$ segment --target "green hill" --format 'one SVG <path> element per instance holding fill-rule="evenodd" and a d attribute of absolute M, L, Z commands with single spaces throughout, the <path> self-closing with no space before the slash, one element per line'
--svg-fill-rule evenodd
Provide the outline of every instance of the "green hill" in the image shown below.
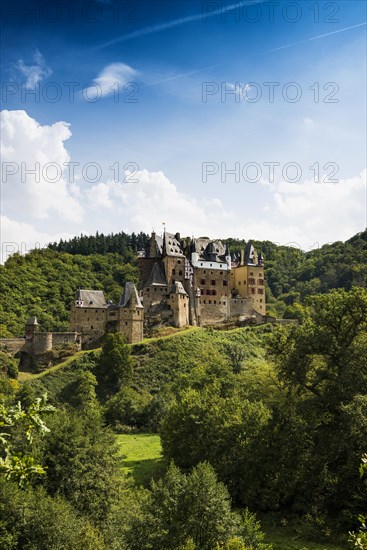
<path fill-rule="evenodd" d="M 54 243 L 49 249 L 32 251 L 24 257 L 16 253 L 8 259 L 4 266 L 0 266 L 0 337 L 23 336 L 26 318 L 36 315 L 43 330 L 63 331 L 68 329 L 70 306 L 78 287 L 104 290 L 107 299 L 119 300 L 126 280 L 137 282 L 136 252 L 147 237 L 143 234 L 129 236 L 121 233 L 108 236 L 100 235 L 85 237 L 77 237 L 67 242 Z M 304 253 L 298 248 L 277 245 L 268 241 L 253 241 L 256 247 L 264 252 L 267 300 L 269 313 L 278 316 L 297 317 L 297 309 L 294 305 L 303 302 L 311 294 L 324 293 L 333 288 L 349 289 L 354 285 L 367 287 L 367 230 L 343 243 L 339 242 Z M 244 245 L 245 241 L 226 239 L 232 252 L 236 252 Z"/>

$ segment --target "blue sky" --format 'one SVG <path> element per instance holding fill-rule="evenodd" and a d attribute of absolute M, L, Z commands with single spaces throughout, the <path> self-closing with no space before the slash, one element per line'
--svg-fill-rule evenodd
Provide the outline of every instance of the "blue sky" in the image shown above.
<path fill-rule="evenodd" d="M 366 3 L 354 0 L 335 2 L 288 1 L 198 2 L 88 0 L 69 3 L 13 2 L 4 8 L 2 19 L 2 157 L 7 169 L 2 182 L 2 230 L 6 250 L 33 246 L 38 242 L 82 232 L 160 230 L 164 221 L 170 230 L 188 234 L 268 239 L 283 243 L 293 242 L 304 249 L 351 236 L 366 227 L 365 171 L 366 167 L 366 57 Z M 57 183 L 41 170 L 47 162 L 63 167 Z M 40 161 L 40 181 L 22 171 Z M 67 162 L 79 163 L 72 182 Z M 126 177 L 124 169 L 132 169 L 137 173 Z M 268 163 L 277 163 L 272 176 Z M 90 167 L 88 163 L 97 163 L 101 170 Z"/>

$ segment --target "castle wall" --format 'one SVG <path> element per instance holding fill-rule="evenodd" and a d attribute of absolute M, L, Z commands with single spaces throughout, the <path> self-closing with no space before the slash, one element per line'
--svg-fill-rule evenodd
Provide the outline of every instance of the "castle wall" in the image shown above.
<path fill-rule="evenodd" d="M 194 268 L 194 289 L 200 288 L 201 294 L 199 299 L 200 313 L 200 320 L 201 324 L 207 324 L 221 322 L 229 318 L 230 312 L 230 272 L 223 270 Z"/>
<path fill-rule="evenodd" d="M 231 318 L 234 317 L 246 317 L 250 316 L 253 312 L 253 304 L 251 298 L 243 298 L 240 297 L 236 298 L 230 298 L 230 314 Z"/>
<path fill-rule="evenodd" d="M 25 338 L 5 338 L 0 340 L 0 351 L 5 351 L 11 354 L 15 354 L 17 353 L 25 346 L 26 342 Z"/>
<path fill-rule="evenodd" d="M 264 270 L 264 266 L 243 265 L 233 269 L 231 273 L 231 288 L 236 289 L 240 297 L 250 297 L 253 302 L 253 309 L 258 313 L 262 315 L 266 315 L 266 302 L 265 293 Z"/>
<path fill-rule="evenodd" d="M 32 349 L 32 353 L 35 355 L 40 355 L 52 350 L 53 346 L 53 332 L 37 332 L 33 334 Z"/>
<path fill-rule="evenodd" d="M 159 303 L 167 297 L 168 290 L 167 286 L 154 286 L 148 287 L 143 290 L 143 299 L 144 311 L 147 312 L 151 306 Z"/>
<path fill-rule="evenodd" d="M 167 301 L 172 310 L 173 314 L 173 320 L 174 326 L 179 328 L 187 326 L 189 323 L 189 300 L 187 295 L 176 293 L 171 295 Z"/>
<path fill-rule="evenodd" d="M 127 343 L 135 343 L 140 342 L 143 338 L 143 332 L 144 310 L 141 308 L 132 309 L 124 308 L 120 308 L 119 325 L 119 331 L 125 336 Z"/>
<path fill-rule="evenodd" d="M 61 332 L 57 333 L 52 333 L 52 340 L 53 348 L 57 347 L 61 347 L 65 345 L 68 345 L 77 343 L 78 337 L 78 333 L 76 332 Z"/>
<path fill-rule="evenodd" d="M 71 332 L 77 332 L 81 333 L 83 337 L 83 341 L 88 341 L 101 338 L 106 333 L 106 324 L 107 308 L 89 308 L 77 307 L 73 305 L 71 314 L 70 329 Z"/>
<path fill-rule="evenodd" d="M 174 257 L 166 256 L 163 260 L 165 271 L 166 279 L 169 286 L 175 282 L 179 282 L 184 283 L 185 271 L 185 257 Z"/>

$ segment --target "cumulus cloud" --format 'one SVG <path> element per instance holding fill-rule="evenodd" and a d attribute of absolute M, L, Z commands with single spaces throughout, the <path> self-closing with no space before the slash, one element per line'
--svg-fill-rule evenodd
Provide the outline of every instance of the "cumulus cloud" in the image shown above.
<path fill-rule="evenodd" d="M 23 77 L 25 77 L 25 84 L 26 88 L 31 90 L 35 88 L 38 83 L 52 74 L 52 71 L 50 67 L 48 67 L 44 58 L 40 52 L 37 49 L 33 56 L 33 64 L 28 65 L 21 59 L 18 60 L 16 67 Z"/>
<path fill-rule="evenodd" d="M 57 242 L 61 239 L 69 239 L 73 237 L 73 234 L 66 232 L 55 232 L 57 233 L 38 231 L 33 225 L 11 219 L 6 216 L 0 216 L 0 223 L 2 239 L 1 240 L 0 263 L 4 263 L 12 253 L 24 254 L 35 248 L 44 248 L 51 242 Z"/>
<path fill-rule="evenodd" d="M 168 229 L 177 227 L 184 233 L 190 234 L 195 230 L 199 233 L 205 233 L 209 224 L 213 227 L 213 221 L 219 222 L 228 215 L 223 209 L 219 199 L 200 201 L 181 192 L 161 171 L 153 172 L 142 170 L 132 174 L 127 173 L 123 183 L 110 181 L 93 186 L 87 193 L 89 208 L 98 209 L 109 230 L 122 220 L 126 229 L 130 231 L 150 231 L 154 228 L 159 229 L 164 221 Z"/>
<path fill-rule="evenodd" d="M 119 63 L 114 63 L 107 65 L 93 81 L 93 84 L 83 90 L 83 97 L 104 97 L 114 93 L 118 93 L 121 87 L 125 86 L 127 83 L 132 81 L 132 79 L 137 77 L 138 72 L 127 64 Z"/>
<path fill-rule="evenodd" d="M 70 162 L 70 156 L 63 143 L 71 136 L 68 124 L 61 121 L 50 125 L 41 125 L 23 110 L 13 111 L 3 110 L 0 115 L 1 135 L 2 176 L 1 180 L 2 190 L 2 209 L 12 218 L 16 219 L 20 211 L 27 221 L 34 219 L 46 219 L 56 215 L 59 219 L 73 221 L 80 220 L 83 215 L 83 209 L 75 197 L 75 189 L 71 193 L 65 177 L 65 163 Z"/>
<path fill-rule="evenodd" d="M 24 111 L 4 111 L 1 116 L 1 142 L 5 173 L 2 186 L 3 230 L 2 239 L 9 243 L 26 243 L 26 251 L 34 247 L 37 242 L 44 243 L 82 233 L 133 231 L 160 231 L 164 222 L 168 231 L 179 231 L 183 235 L 207 235 L 214 238 L 229 237 L 268 239 L 281 244 L 292 244 L 306 250 L 327 242 L 346 239 L 365 228 L 366 222 L 366 170 L 356 176 L 335 182 L 316 183 L 309 180 L 293 183 L 280 180 L 273 183 L 262 181 L 258 190 L 252 189 L 251 193 L 260 193 L 263 198 L 261 208 L 252 208 L 248 190 L 237 189 L 233 194 L 227 187 L 219 197 L 199 187 L 195 195 L 188 195 L 161 171 L 153 172 L 145 169 L 132 173 L 126 172 L 124 181 L 101 181 L 92 185 L 78 180 L 80 185 L 68 183 L 65 174 L 56 183 L 42 176 L 42 167 L 52 162 L 61 167 L 71 159 L 64 143 L 71 135 L 68 123 L 61 121 L 49 126 L 41 125 Z M 36 161 L 41 165 L 40 177 L 37 181 L 33 174 L 22 174 L 22 162 L 28 170 L 34 168 Z"/>

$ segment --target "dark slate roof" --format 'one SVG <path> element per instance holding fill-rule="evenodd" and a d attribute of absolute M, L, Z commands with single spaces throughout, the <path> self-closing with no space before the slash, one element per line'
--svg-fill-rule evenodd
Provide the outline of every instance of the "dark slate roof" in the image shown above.
<path fill-rule="evenodd" d="M 173 256 L 182 256 L 184 255 L 181 246 L 180 242 L 178 240 L 175 235 L 165 232 L 163 240 L 163 253 L 164 255 Z"/>
<path fill-rule="evenodd" d="M 131 305 L 132 299 L 136 306 L 137 307 L 143 308 L 136 288 L 134 283 L 132 282 L 126 282 L 125 285 L 124 291 L 119 304 L 120 307 L 128 307 Z"/>
<path fill-rule="evenodd" d="M 195 250 L 199 255 L 199 259 L 206 261 L 210 260 L 219 262 L 224 264 L 226 256 L 226 246 L 219 240 L 211 240 L 207 238 L 198 238 L 192 240 L 194 241 L 191 245 L 191 251 Z"/>
<path fill-rule="evenodd" d="M 82 307 L 91 308 L 106 308 L 107 306 L 103 291 L 97 290 L 87 290 L 79 289 L 77 299 L 83 301 Z"/>
<path fill-rule="evenodd" d="M 167 282 L 165 276 L 162 265 L 158 262 L 154 264 L 154 265 L 146 282 L 144 286 L 144 288 L 151 286 L 157 285 L 162 286 L 162 285 L 166 286 Z"/>
<path fill-rule="evenodd" d="M 170 290 L 170 294 L 175 294 L 175 293 L 187 295 L 182 283 L 178 281 L 177 281 L 171 285 Z"/>
<path fill-rule="evenodd" d="M 36 317 L 31 317 L 33 318 L 29 318 L 26 323 L 27 326 L 34 325 L 38 325 L 38 322 Z"/>

